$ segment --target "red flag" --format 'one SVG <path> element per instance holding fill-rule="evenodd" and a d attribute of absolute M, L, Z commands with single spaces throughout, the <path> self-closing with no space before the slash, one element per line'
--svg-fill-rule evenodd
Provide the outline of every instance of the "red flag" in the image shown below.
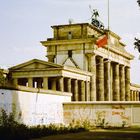
<path fill-rule="evenodd" d="M 100 37 L 99 38 L 96 42 L 96 44 L 98 47 L 102 47 L 106 45 L 107 43 L 107 35 L 104 35 Z"/>

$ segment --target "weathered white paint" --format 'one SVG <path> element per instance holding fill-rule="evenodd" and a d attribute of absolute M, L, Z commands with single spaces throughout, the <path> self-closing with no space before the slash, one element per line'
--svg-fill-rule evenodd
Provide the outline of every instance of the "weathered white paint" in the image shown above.
<path fill-rule="evenodd" d="M 64 123 L 67 124 L 71 123 L 73 120 L 81 122 L 84 121 L 88 121 L 92 124 L 97 126 L 104 122 L 105 123 L 101 125 L 110 126 L 117 126 L 119 127 L 124 125 L 125 127 L 130 126 L 140 125 L 140 102 L 73 102 L 69 103 L 64 103 Z"/>
<path fill-rule="evenodd" d="M 93 125 L 97 125 L 103 121 L 104 119 L 104 125 L 111 126 L 121 126 L 125 123 L 125 126 L 129 126 L 140 125 L 140 103 L 139 101 L 131 102 L 120 101 L 114 102 L 115 101 L 109 102 L 71 102 L 71 94 L 69 93 L 59 92 L 55 91 L 29 88 L 26 87 L 22 88 L 20 87 L 22 90 L 14 90 L 0 89 L 0 108 L 2 108 L 8 112 L 8 113 L 13 111 L 16 115 L 17 120 L 24 123 L 28 125 L 48 124 L 53 123 L 57 124 L 58 123 L 62 123 L 67 124 L 75 120 L 82 122 L 83 121 L 90 121 Z"/>
<path fill-rule="evenodd" d="M 22 122 L 28 125 L 48 124 L 53 123 L 63 123 L 63 108 L 62 103 L 71 101 L 71 96 L 63 93 L 60 95 L 61 92 L 49 91 L 48 90 L 49 94 L 48 93 L 44 91 L 44 93 L 30 92 L 25 91 L 13 90 L 0 89 L 0 108 L 2 108 L 8 112 L 8 113 L 13 111 L 16 113 L 16 117 L 18 121 Z"/>

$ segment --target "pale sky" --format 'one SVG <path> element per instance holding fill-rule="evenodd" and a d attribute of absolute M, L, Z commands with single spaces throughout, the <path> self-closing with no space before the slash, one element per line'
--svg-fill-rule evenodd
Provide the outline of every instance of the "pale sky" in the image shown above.
<path fill-rule="evenodd" d="M 94 9 L 98 9 L 100 15 L 100 19 L 104 24 L 107 28 L 107 0 L 0 0 L 0 16 L 1 20 L 0 21 L 0 67 L 7 67 L 11 66 L 16 65 L 34 58 L 46 60 L 45 56 L 46 54 L 45 49 L 40 43 L 41 40 L 45 40 L 50 37 L 52 37 L 52 30 L 50 26 L 60 24 L 67 24 L 69 19 L 72 18 L 75 23 L 90 22 L 91 13 L 89 9 L 89 4 Z M 127 45 L 126 49 L 136 57 L 132 62 L 131 69 L 131 82 L 134 83 L 140 84 L 140 60 L 138 60 L 138 54 L 137 50 L 134 50 L 133 41 L 134 43 L 134 37 L 140 37 L 140 7 L 138 7 L 137 0 L 110 0 L 110 29 L 121 37 L 123 42 Z"/>

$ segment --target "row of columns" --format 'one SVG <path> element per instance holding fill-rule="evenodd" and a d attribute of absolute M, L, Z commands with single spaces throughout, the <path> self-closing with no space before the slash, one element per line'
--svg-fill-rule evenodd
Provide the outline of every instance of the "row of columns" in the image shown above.
<path fill-rule="evenodd" d="M 128 67 L 126 67 L 117 63 L 113 63 L 112 67 L 113 71 L 112 82 L 113 86 L 112 90 L 113 89 L 112 95 L 113 97 L 112 99 L 115 101 L 130 101 L 130 68 Z"/>
<path fill-rule="evenodd" d="M 90 82 L 88 81 L 74 79 L 61 77 L 58 81 L 59 81 L 58 85 L 61 87 L 59 87 L 60 91 L 64 92 L 62 91 L 64 91 L 72 93 L 72 100 L 75 101 L 89 101 L 90 99 L 89 100 L 90 96 L 89 98 L 90 92 Z"/>
<path fill-rule="evenodd" d="M 21 85 L 27 86 L 32 88 L 33 87 L 38 88 L 49 89 L 56 91 L 67 92 L 73 93 L 72 96 L 72 100 L 75 101 L 89 101 L 90 99 L 90 82 L 88 81 L 79 80 L 75 79 L 61 77 L 51 78 L 46 77 L 40 78 L 36 78 L 30 77 L 28 78 L 18 78 L 20 79 L 15 78 L 13 79 L 14 85 L 18 85 L 20 80 L 21 82 L 19 83 L 23 83 Z M 33 79 L 38 79 L 36 80 L 37 84 L 36 87 L 34 86 L 34 82 L 35 80 Z"/>
<path fill-rule="evenodd" d="M 88 58 L 88 62 L 89 62 L 88 66 L 89 71 L 93 73 L 93 75 L 91 79 L 91 101 L 113 101 L 130 101 L 130 68 L 128 67 L 126 67 L 117 63 L 108 61 L 109 60 L 102 58 L 104 57 L 97 56 L 94 54 L 90 54 L 87 54 Z"/>
<path fill-rule="evenodd" d="M 73 93 L 73 101 L 90 101 L 90 82 L 88 81 L 84 81 L 74 80 L 72 83 L 73 88 L 71 88 L 71 92 Z"/>
<path fill-rule="evenodd" d="M 91 81 L 86 81 L 74 79 L 63 77 L 57 77 L 53 78 L 43 77 L 42 79 L 36 78 L 37 80 L 37 87 L 39 88 L 57 90 L 64 92 L 69 92 L 74 93 L 72 97 L 73 101 L 123 101 L 138 100 L 138 94 L 136 97 L 135 93 L 131 93 L 130 95 L 130 68 L 119 64 L 114 62 L 108 61 L 109 60 L 102 58 L 104 57 L 96 56 L 95 54 L 89 53 L 88 55 L 87 53 L 88 59 L 88 70 L 93 74 L 91 77 Z M 28 78 L 27 79 L 28 87 L 34 87 L 34 78 L 30 77 Z M 18 83 L 18 79 L 14 79 L 14 84 L 17 85 Z"/>
<path fill-rule="evenodd" d="M 139 91 L 131 90 L 130 91 L 130 100 L 133 101 L 140 101 L 140 92 Z"/>
<path fill-rule="evenodd" d="M 37 79 L 37 87 L 39 88 L 57 90 L 64 92 L 69 92 L 73 94 L 72 96 L 72 100 L 75 101 L 91 101 L 95 100 L 100 101 L 108 101 L 112 100 L 117 101 L 139 101 L 140 99 L 140 92 L 138 91 L 134 91 L 129 89 L 130 87 L 129 68 L 123 66 L 118 64 L 113 63 L 112 68 L 112 73 L 111 70 L 111 63 L 107 61 L 105 62 L 104 63 L 103 58 L 98 58 L 96 63 L 96 67 L 92 68 L 92 64 L 90 68 L 94 73 L 91 78 L 91 82 L 87 81 L 80 80 L 68 78 L 60 77 L 55 78 L 51 78 L 51 88 L 49 87 L 49 83 L 50 81 L 48 77 L 40 78 Z M 26 81 L 25 78 L 22 83 L 25 85 L 24 82 L 27 81 L 27 85 L 26 86 L 30 87 L 34 87 L 34 78 L 29 77 Z M 18 79 L 14 79 L 14 84 L 18 86 Z M 94 58 L 91 62 L 93 62 Z M 110 89 L 113 88 L 113 90 Z M 111 77 L 113 78 L 108 78 Z"/>
<path fill-rule="evenodd" d="M 15 86 L 20 85 L 27 86 L 28 87 L 32 87 L 41 88 L 48 89 L 48 77 L 41 78 L 37 78 L 30 77 L 26 78 L 15 78 L 13 79 L 13 83 Z M 35 84 L 36 82 L 36 86 Z"/>

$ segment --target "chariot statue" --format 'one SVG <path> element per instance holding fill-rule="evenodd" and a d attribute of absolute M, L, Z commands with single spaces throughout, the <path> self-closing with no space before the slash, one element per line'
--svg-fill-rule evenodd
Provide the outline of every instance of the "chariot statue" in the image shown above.
<path fill-rule="evenodd" d="M 104 29 L 104 26 L 102 22 L 98 20 L 99 14 L 98 10 L 96 9 L 95 9 L 91 10 L 91 12 L 92 13 L 91 20 L 91 24 L 97 27 L 97 28 Z M 90 8 L 91 9 L 91 6 Z"/>

